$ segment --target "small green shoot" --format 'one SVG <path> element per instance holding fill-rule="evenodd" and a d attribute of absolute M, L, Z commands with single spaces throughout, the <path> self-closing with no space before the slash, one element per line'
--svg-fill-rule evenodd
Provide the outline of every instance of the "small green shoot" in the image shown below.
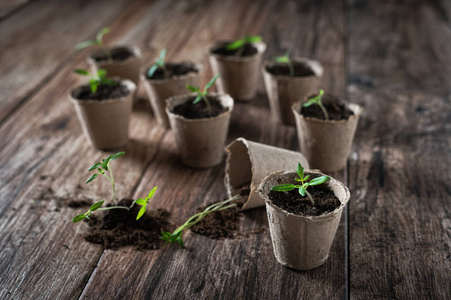
<path fill-rule="evenodd" d="M 106 74 L 107 74 L 106 70 L 101 70 L 101 69 L 97 71 L 97 74 L 91 74 L 87 71 L 83 69 L 74 69 L 73 72 L 80 75 L 85 76 L 90 76 L 89 85 L 90 83 L 90 88 L 92 93 L 96 93 L 96 92 L 98 88 L 101 84 L 112 85 L 114 85 L 118 84 L 114 81 L 106 78 Z"/>
<path fill-rule="evenodd" d="M 100 47 L 107 57 L 108 61 L 112 61 L 112 54 L 110 50 L 104 45 L 103 40 L 103 36 L 108 33 L 110 32 L 110 28 L 106 27 L 98 31 L 94 40 L 90 40 L 84 41 L 76 45 L 76 50 L 80 50 L 90 46 L 96 46 Z"/>
<path fill-rule="evenodd" d="M 166 53 L 166 49 L 163 49 L 160 53 L 158 58 L 155 60 L 155 64 L 151 66 L 148 72 L 147 76 L 150 78 L 152 78 L 157 69 L 160 68 L 162 69 L 164 74 L 164 78 L 168 78 L 168 71 L 164 61 L 165 59 Z"/>
<path fill-rule="evenodd" d="M 197 94 L 196 98 L 194 99 L 193 104 L 195 104 L 203 100 L 206 104 L 209 110 L 211 110 L 211 106 L 207 96 L 209 88 L 214 85 L 215 81 L 219 78 L 220 74 L 218 74 L 212 78 L 206 85 L 202 91 L 201 91 L 200 87 L 196 87 L 189 85 L 186 86 L 187 89 L 192 92 Z"/>
<path fill-rule="evenodd" d="M 300 163 L 298 163 L 296 172 L 299 178 L 294 178 L 294 180 L 301 183 L 301 185 L 290 184 L 286 184 L 276 185 L 270 188 L 273 191 L 290 191 L 294 189 L 298 189 L 299 195 L 303 196 L 307 195 L 311 202 L 313 206 L 315 206 L 315 202 L 312 196 L 307 190 L 308 186 L 313 186 L 321 184 L 331 179 L 329 176 L 321 176 L 308 181 L 310 175 L 304 176 L 304 169 Z"/>
<path fill-rule="evenodd" d="M 321 99 L 324 93 L 325 92 L 321 89 L 320 88 L 318 95 L 315 96 L 309 99 L 308 102 L 305 103 L 301 106 L 306 107 L 308 107 L 314 104 L 317 104 L 321 109 L 325 116 L 325 120 L 329 120 L 329 116 L 326 109 L 322 103 Z"/>
<path fill-rule="evenodd" d="M 238 50 L 237 52 L 237 56 L 241 57 L 244 51 L 245 45 L 247 44 L 254 43 L 262 41 L 262 37 L 260 36 L 245 36 L 242 38 L 234 41 L 226 45 L 226 50 Z"/>
<path fill-rule="evenodd" d="M 289 73 L 291 77 L 294 77 L 294 67 L 290 58 L 290 55 L 288 51 L 287 51 L 284 56 L 275 57 L 274 60 L 277 62 L 287 64 L 287 65 L 289 69 Z"/>
<path fill-rule="evenodd" d="M 183 231 L 193 226 L 200 221 L 209 214 L 213 212 L 221 211 L 236 206 L 236 204 L 231 202 L 235 201 L 241 198 L 241 196 L 237 195 L 233 197 L 224 201 L 213 204 L 209 206 L 203 211 L 196 214 L 192 216 L 181 226 L 176 229 L 173 233 L 162 231 L 162 236 L 159 238 L 171 244 L 177 242 L 184 249 L 184 244 L 181 236 L 182 236 Z"/>

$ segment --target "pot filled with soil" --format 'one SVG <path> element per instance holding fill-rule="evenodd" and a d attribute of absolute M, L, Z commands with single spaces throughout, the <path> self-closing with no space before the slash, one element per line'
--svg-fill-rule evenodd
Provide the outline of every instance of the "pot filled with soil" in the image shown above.
<path fill-rule="evenodd" d="M 257 192 L 257 188 L 261 182 L 265 177 L 273 172 L 290 169 L 294 161 L 299 162 L 308 169 L 309 165 L 305 157 L 300 153 L 255 142 L 249 141 L 243 138 L 238 138 L 225 148 L 227 155 L 225 177 L 225 183 L 227 192 L 229 197 L 240 193 L 243 197 L 243 204 L 241 208 L 244 210 L 266 205 L 264 201 Z"/>
<path fill-rule="evenodd" d="M 327 259 L 343 210 L 350 198 L 350 192 L 344 184 L 319 172 L 307 171 L 302 175 L 306 176 L 305 181 L 299 181 L 298 172 L 276 172 L 265 178 L 258 188 L 258 191 L 265 201 L 274 253 L 277 260 L 282 265 L 299 270 L 310 270 L 323 264 Z M 315 180 L 322 183 L 307 187 L 302 194 L 297 187 L 289 191 L 286 186 L 300 186 L 309 181 L 314 182 Z M 277 192 L 275 186 L 282 187 Z M 324 177 L 330 178 L 324 182 Z"/>
<path fill-rule="evenodd" d="M 229 95 L 223 94 L 209 93 L 206 97 L 209 103 L 208 106 L 205 101 L 193 103 L 198 95 L 192 94 L 171 97 L 167 101 L 166 112 L 169 116 L 169 120 L 180 154 L 183 164 L 195 168 L 206 168 L 214 166 L 220 163 L 223 158 L 224 146 L 227 136 L 231 113 L 233 108 L 234 101 Z"/>
<path fill-rule="evenodd" d="M 110 150 L 119 148 L 125 146 L 128 140 L 128 130 L 134 95 L 136 91 L 136 86 L 130 79 L 111 78 L 110 80 L 115 84 L 108 84 L 100 83 L 94 93 L 91 85 L 83 85 L 72 90 L 69 96 L 76 109 L 77 115 L 85 135 L 96 148 L 103 150 Z"/>
<path fill-rule="evenodd" d="M 320 63 L 316 61 L 303 58 L 297 58 L 290 60 L 287 56 L 276 58 L 283 62 L 266 62 L 262 68 L 262 72 L 272 114 L 278 121 L 288 125 L 295 125 L 295 121 L 291 110 L 292 104 L 300 100 L 304 99 L 318 91 L 321 79 L 323 73 L 323 69 Z M 284 63 L 282 58 L 286 58 Z"/>
<path fill-rule="evenodd" d="M 296 103 L 291 107 L 295 118 L 298 137 L 301 152 L 305 155 L 311 166 L 309 167 L 329 172 L 340 170 L 346 166 L 347 158 L 350 152 L 354 136 L 362 109 L 359 105 L 347 103 L 339 99 L 339 97 L 329 94 L 324 95 L 321 89 L 320 93 L 310 99 L 306 102 L 300 102 Z"/>
<path fill-rule="evenodd" d="M 209 50 L 210 56 L 210 63 L 214 74 L 220 74 L 221 77 L 218 83 L 218 91 L 229 94 L 233 99 L 247 101 L 251 100 L 256 94 L 257 83 L 259 74 L 259 67 L 261 63 L 262 56 L 266 49 L 266 44 L 258 37 L 247 37 L 234 42 L 220 41 L 211 46 Z M 242 41 L 239 48 L 230 49 L 230 45 L 237 45 L 238 41 Z M 248 42 L 255 40 L 257 42 Z"/>
<path fill-rule="evenodd" d="M 191 62 L 180 62 L 178 63 L 169 63 L 165 64 L 166 71 L 159 67 L 150 77 L 149 74 L 150 69 L 146 70 L 141 76 L 146 91 L 150 101 L 151 106 L 156 117 L 158 124 L 166 128 L 170 128 L 168 116 L 165 111 L 166 99 L 173 96 L 186 94 L 187 92 L 186 86 L 189 85 L 197 86 L 201 83 L 199 81 L 201 69 L 201 65 Z"/>

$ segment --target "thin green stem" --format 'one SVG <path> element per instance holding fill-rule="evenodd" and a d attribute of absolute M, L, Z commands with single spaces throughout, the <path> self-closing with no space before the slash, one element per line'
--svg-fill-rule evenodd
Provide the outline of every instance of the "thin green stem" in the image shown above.
<path fill-rule="evenodd" d="M 110 180 L 111 178 L 110 182 L 112 186 L 113 194 L 113 204 L 116 200 L 117 201 L 115 188 L 115 184 L 113 175 L 111 167 L 110 167 L 108 163 L 108 168 L 110 175 Z"/>
<path fill-rule="evenodd" d="M 205 102 L 207 106 L 207 109 L 211 111 L 212 110 L 211 107 L 210 103 L 207 96 L 205 95 L 207 94 L 202 94 L 202 98 Z"/>
<path fill-rule="evenodd" d="M 167 68 L 165 64 L 162 64 L 161 67 L 163 71 L 164 75 L 164 78 L 169 78 L 169 74 Z"/>
<path fill-rule="evenodd" d="M 289 68 L 290 76 L 293 77 L 294 77 L 294 67 L 291 61 L 288 61 L 287 63 Z"/>
<path fill-rule="evenodd" d="M 106 207 L 98 208 L 97 211 L 109 210 L 114 209 L 124 209 L 130 211 L 130 207 L 124 206 L 113 206 L 109 207 Z"/>
<path fill-rule="evenodd" d="M 238 49 L 237 54 L 238 57 L 242 57 L 244 51 L 245 45 L 245 43 Z"/>
<path fill-rule="evenodd" d="M 312 196 L 307 190 L 306 188 L 305 191 L 308 197 L 312 203 L 313 206 L 315 206 L 315 202 Z"/>
<path fill-rule="evenodd" d="M 105 54 L 107 58 L 108 63 L 109 62 L 112 62 L 113 60 L 112 54 L 111 50 L 106 47 L 102 45 L 100 45 L 101 49 Z"/>
<path fill-rule="evenodd" d="M 323 112 L 325 116 L 325 119 L 328 120 L 329 120 L 329 116 L 326 109 L 322 103 L 323 102 L 319 101 L 318 104 Z"/>

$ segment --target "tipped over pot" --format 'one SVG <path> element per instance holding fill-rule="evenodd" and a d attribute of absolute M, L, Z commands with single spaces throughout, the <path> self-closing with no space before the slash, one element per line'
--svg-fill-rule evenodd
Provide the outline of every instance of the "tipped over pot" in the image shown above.
<path fill-rule="evenodd" d="M 225 183 L 227 191 L 229 197 L 240 193 L 244 193 L 248 192 L 242 210 L 249 209 L 265 205 L 264 201 L 257 191 L 257 187 L 266 176 L 274 172 L 289 169 L 293 164 L 298 162 L 308 169 L 309 165 L 305 157 L 300 153 L 255 142 L 249 141 L 243 138 L 238 138 L 225 148 L 227 155 L 225 177 Z"/>
<path fill-rule="evenodd" d="M 315 210 L 315 207 L 306 208 L 304 212 L 292 212 L 297 201 L 310 201 L 299 199 L 292 199 L 300 195 L 296 189 L 293 193 L 271 191 L 271 187 L 281 184 L 300 184 L 293 179 L 297 176 L 296 172 L 275 172 L 266 177 L 257 189 L 260 194 L 265 201 L 274 253 L 277 260 L 282 265 L 299 270 L 309 270 L 320 266 L 327 260 L 331 246 L 337 230 L 343 209 L 350 199 L 349 189 L 342 183 L 332 178 L 320 186 L 312 186 L 310 190 L 313 196 L 313 188 L 324 190 L 324 201 L 317 196 L 316 200 L 318 208 L 324 202 L 334 203 L 318 215 L 314 215 L 321 209 Z M 310 175 L 310 179 L 325 175 L 319 172 L 305 171 L 305 175 Z"/>
<path fill-rule="evenodd" d="M 178 63 L 167 63 L 166 65 L 169 75 L 168 77 L 164 77 L 164 73 L 159 70 L 153 74 L 152 78 L 149 78 L 147 69 L 145 73 L 141 74 L 141 78 L 144 83 L 145 89 L 149 98 L 152 109 L 156 117 L 158 124 L 166 128 L 170 127 L 168 116 L 165 109 L 166 105 L 166 99 L 173 96 L 187 94 L 188 92 L 186 88 L 186 85 L 199 86 L 201 67 L 201 65 L 191 62 L 182 62 Z"/>
<path fill-rule="evenodd" d="M 291 109 L 293 103 L 306 98 L 318 91 L 321 79 L 323 73 L 323 69 L 320 63 L 316 61 L 303 58 L 296 58 L 292 60 L 293 74 L 291 74 L 287 64 L 275 62 L 266 62 L 262 69 L 265 86 L 268 97 L 271 110 L 273 117 L 280 122 L 289 125 L 295 125 L 295 121 Z"/>
<path fill-rule="evenodd" d="M 326 121 L 321 110 L 318 106 L 303 107 L 303 102 L 296 103 L 291 107 L 295 118 L 298 138 L 301 151 L 310 163 L 310 167 L 324 171 L 330 172 L 343 169 L 346 165 L 359 119 L 363 109 L 359 105 L 347 103 L 341 100 L 336 96 L 329 94 L 325 94 L 323 98 L 323 103 L 331 118 Z M 332 113 L 336 113 L 337 117 L 333 117 Z"/>
<path fill-rule="evenodd" d="M 104 86 L 99 86 L 98 91 L 93 94 L 90 90 L 90 85 L 83 85 L 78 87 L 71 91 L 69 98 L 74 105 L 83 131 L 88 140 L 97 148 L 103 150 L 111 150 L 120 148 L 126 145 L 128 141 L 128 131 L 133 102 L 133 98 L 136 91 L 136 86 L 132 81 L 127 79 L 110 78 L 118 83 L 115 87 L 107 86 L 107 90 L 103 90 Z"/>
<path fill-rule="evenodd" d="M 266 44 L 263 42 L 258 42 L 247 44 L 245 49 L 241 56 L 236 55 L 234 52 L 230 52 L 225 49 L 226 45 L 230 42 L 220 41 L 210 47 L 209 51 L 210 57 L 210 63 L 214 74 L 220 74 L 221 76 L 218 82 L 218 90 L 222 93 L 228 93 L 233 99 L 238 100 L 248 101 L 254 98 L 256 93 L 257 83 L 259 75 L 259 68 L 262 60 L 262 56 L 266 49 Z"/>
<path fill-rule="evenodd" d="M 191 94 L 171 97 L 167 101 L 166 109 L 171 127 L 183 164 L 193 168 L 206 168 L 214 166 L 218 164 L 222 161 L 224 154 L 224 146 L 227 136 L 231 114 L 234 104 L 233 100 L 228 94 L 223 94 L 209 93 L 207 96 L 210 101 L 213 111 L 209 110 L 203 101 L 196 104 L 192 104 L 197 94 Z"/>

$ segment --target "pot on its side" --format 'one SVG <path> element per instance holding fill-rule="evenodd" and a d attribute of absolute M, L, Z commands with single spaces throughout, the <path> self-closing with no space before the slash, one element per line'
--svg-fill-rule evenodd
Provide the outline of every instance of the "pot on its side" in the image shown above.
<path fill-rule="evenodd" d="M 127 96 L 114 99 L 107 99 L 99 101 L 95 100 L 77 100 L 78 96 L 83 90 L 91 88 L 87 84 L 72 90 L 69 96 L 76 109 L 77 115 L 84 133 L 88 140 L 97 148 L 103 150 L 111 150 L 126 146 L 128 139 L 128 134 L 129 122 L 132 109 L 134 95 L 136 91 L 136 85 L 128 79 L 122 80 L 123 79 L 111 78 L 117 80 L 128 88 L 130 92 Z"/>
<path fill-rule="evenodd" d="M 193 65 L 197 72 L 191 72 L 187 74 L 179 76 L 174 76 L 170 78 L 159 80 L 148 79 L 146 73 L 141 73 L 141 79 L 144 83 L 145 89 L 149 98 L 152 109 L 156 117 L 158 124 L 166 128 L 170 127 L 168 116 L 165 109 L 166 104 L 165 100 L 170 97 L 190 93 L 186 88 L 186 85 L 199 86 L 200 82 L 201 65 L 190 62 L 181 62 L 184 63 Z"/>
<path fill-rule="evenodd" d="M 293 214 L 286 211 L 274 205 L 269 197 L 270 188 L 275 185 L 285 183 L 293 183 L 296 176 L 296 172 L 275 172 L 265 178 L 258 188 L 258 191 L 265 201 L 274 253 L 277 260 L 282 265 L 299 270 L 309 270 L 320 266 L 327 260 L 329 253 L 340 219 L 343 210 L 350 198 L 350 193 L 348 188 L 342 183 L 332 178 L 331 180 L 325 183 L 334 193 L 336 197 L 340 200 L 341 204 L 338 208 L 331 212 L 320 216 L 310 216 L 306 217 Z M 309 171 L 305 171 L 305 175 L 317 175 L 321 176 L 325 174 Z"/>
<path fill-rule="evenodd" d="M 351 149 L 352 144 L 359 118 L 362 112 L 362 108 L 359 105 L 346 103 L 347 107 L 355 113 L 346 120 L 334 121 L 335 120 L 327 121 L 314 118 L 305 118 L 300 112 L 302 108 L 302 103 L 298 102 L 291 107 L 295 118 L 298 138 L 301 152 L 305 155 L 310 164 L 310 167 L 324 171 L 329 172 L 340 170 L 346 166 L 347 159 Z"/>
<path fill-rule="evenodd" d="M 316 74 L 309 76 L 300 76 L 296 77 L 275 75 L 269 72 L 266 68 L 278 63 L 272 62 L 266 62 L 263 67 L 262 70 L 266 91 L 267 93 L 272 114 L 278 121 L 288 125 L 295 125 L 295 120 L 291 110 L 293 103 L 306 98 L 318 92 L 323 71 L 323 69 L 320 63 L 316 61 L 303 58 L 296 58 L 292 60 L 307 65 Z"/>
<path fill-rule="evenodd" d="M 221 45 L 224 45 L 225 42 L 220 41 L 211 46 L 209 51 L 210 55 L 210 63 L 214 74 L 220 74 L 217 84 L 219 92 L 229 94 L 233 99 L 238 100 L 248 101 L 255 97 L 259 72 L 259 67 L 261 63 L 262 56 L 266 49 L 266 44 L 262 42 L 251 43 L 256 47 L 258 52 L 254 55 L 245 57 L 229 56 L 214 54 L 212 51 Z"/>
<path fill-rule="evenodd" d="M 219 97 L 222 107 L 226 107 L 228 110 L 214 117 L 197 119 L 189 119 L 173 113 L 172 111 L 174 107 L 188 101 L 192 101 L 191 97 L 196 95 L 192 94 L 172 97 L 166 100 L 167 104 L 166 109 L 173 134 L 177 144 L 183 164 L 193 168 L 206 168 L 214 166 L 218 164 L 222 161 L 224 152 L 224 145 L 227 137 L 230 119 L 234 103 L 233 99 L 228 94 L 218 94 L 212 93 L 208 95 Z"/>

